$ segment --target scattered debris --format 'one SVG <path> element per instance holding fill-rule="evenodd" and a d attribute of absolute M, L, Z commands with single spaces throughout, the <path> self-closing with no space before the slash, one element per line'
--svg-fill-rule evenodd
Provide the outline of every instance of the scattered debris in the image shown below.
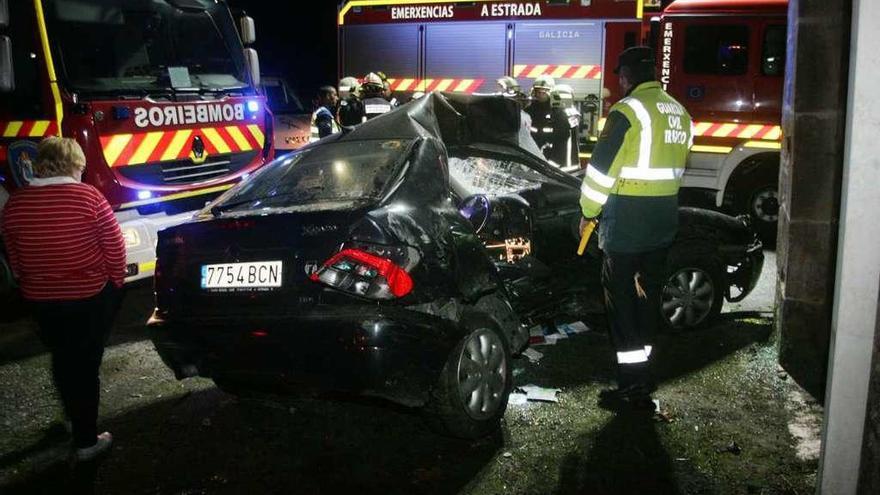
<path fill-rule="evenodd" d="M 557 394 L 562 391 L 560 389 L 552 388 L 546 388 L 533 385 L 525 385 L 517 388 L 523 392 L 524 392 L 528 401 L 554 402 L 558 402 Z"/>
<path fill-rule="evenodd" d="M 509 395 L 508 400 L 508 405 L 517 406 L 526 404 L 528 397 L 525 393 L 514 392 Z"/>
<path fill-rule="evenodd" d="M 512 453 L 508 451 L 503 453 L 503 457 L 507 458 L 511 458 L 512 457 Z"/>
<path fill-rule="evenodd" d="M 735 441 L 731 441 L 729 444 L 720 447 L 716 449 L 716 452 L 721 453 L 730 453 L 735 455 L 739 455 L 742 453 L 742 449 L 740 447 Z"/>
<path fill-rule="evenodd" d="M 133 393 L 128 395 L 130 396 L 128 397 L 133 398 L 142 398 L 143 396 L 142 394 L 138 393 Z"/>
<path fill-rule="evenodd" d="M 512 375 L 515 377 L 516 377 L 524 373 L 525 370 L 523 368 L 519 368 L 515 367 L 512 371 Z"/>
<path fill-rule="evenodd" d="M 589 327 L 581 321 L 576 322 L 560 324 L 554 326 L 548 325 L 539 325 L 535 326 L 530 329 L 530 339 L 529 341 L 531 345 L 555 345 L 558 340 L 565 339 L 580 333 L 584 333 L 589 331 Z"/>
<path fill-rule="evenodd" d="M 527 348 L 522 354 L 529 359 L 533 363 L 538 363 L 543 356 L 543 354 L 536 350 L 531 348 Z"/>

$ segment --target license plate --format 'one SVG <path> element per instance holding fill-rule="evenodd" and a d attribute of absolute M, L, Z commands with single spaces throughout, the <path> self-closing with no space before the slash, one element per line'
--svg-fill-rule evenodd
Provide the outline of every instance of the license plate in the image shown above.
<path fill-rule="evenodd" d="M 259 262 L 227 263 L 203 265 L 201 269 L 201 288 L 206 289 L 264 289 L 282 287 L 282 261 L 263 261 Z"/>

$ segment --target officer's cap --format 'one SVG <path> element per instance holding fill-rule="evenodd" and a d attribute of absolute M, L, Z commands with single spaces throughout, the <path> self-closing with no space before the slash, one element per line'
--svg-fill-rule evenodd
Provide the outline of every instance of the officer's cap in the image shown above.
<path fill-rule="evenodd" d="M 636 46 L 625 50 L 618 56 L 618 65 L 614 70 L 614 74 L 618 74 L 621 68 L 626 67 L 637 69 L 643 67 L 653 67 L 655 62 L 653 52 L 651 48 L 644 46 Z"/>

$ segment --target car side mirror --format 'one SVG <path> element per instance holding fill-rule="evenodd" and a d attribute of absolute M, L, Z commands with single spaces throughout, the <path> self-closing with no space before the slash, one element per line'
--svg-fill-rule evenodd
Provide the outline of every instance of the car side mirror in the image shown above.
<path fill-rule="evenodd" d="M 260 71 L 259 58 L 256 50 L 252 48 L 245 48 L 244 51 L 245 58 L 248 70 L 250 74 L 252 84 L 256 87 L 260 85 Z"/>
<path fill-rule="evenodd" d="M 0 28 L 5 28 L 9 26 L 9 19 L 8 0 L 0 0 Z"/>
<path fill-rule="evenodd" d="M 459 204 L 459 213 L 471 223 L 477 233 L 483 229 L 491 216 L 492 204 L 488 196 L 481 194 L 476 194 L 466 198 Z"/>
<path fill-rule="evenodd" d="M 5 93 L 12 92 L 15 88 L 14 80 L 15 82 L 12 52 L 11 39 L 7 36 L 0 36 L 0 93 Z"/>
<path fill-rule="evenodd" d="M 242 42 L 245 46 L 253 44 L 256 40 L 255 27 L 255 23 L 252 17 L 246 15 L 239 18 L 240 37 Z"/>

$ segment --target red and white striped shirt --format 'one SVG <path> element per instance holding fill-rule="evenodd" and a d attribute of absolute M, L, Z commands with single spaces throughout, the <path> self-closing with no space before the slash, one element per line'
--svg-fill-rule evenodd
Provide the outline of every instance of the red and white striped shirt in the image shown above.
<path fill-rule="evenodd" d="M 124 283 L 126 262 L 125 243 L 118 223 L 106 199 L 93 186 L 81 183 L 69 176 L 32 180 L 31 185 L 13 193 L 3 211 L 2 232 L 12 270 L 18 277 L 24 299 L 39 301 L 84 299 L 97 294 L 109 280 L 119 287 Z"/>

